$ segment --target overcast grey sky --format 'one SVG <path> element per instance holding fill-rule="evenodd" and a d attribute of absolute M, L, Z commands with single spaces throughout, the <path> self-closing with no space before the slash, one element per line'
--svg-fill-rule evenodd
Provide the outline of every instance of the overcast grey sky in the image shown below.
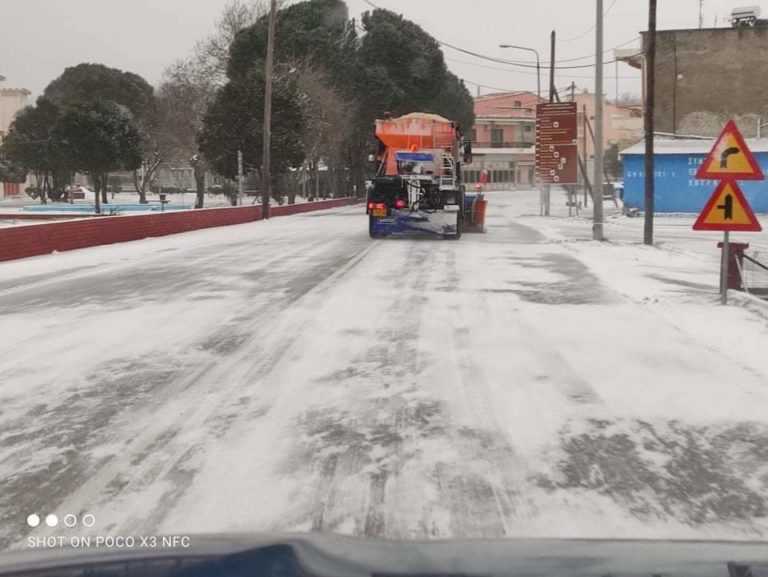
<path fill-rule="evenodd" d="M 83 62 L 97 62 L 138 73 L 155 85 L 168 64 L 189 54 L 195 41 L 208 35 L 227 0 L 0 0 L 0 74 L 7 78 L 6 87 L 27 87 L 36 95 L 67 67 Z M 595 21 L 595 0 L 373 0 L 377 5 L 397 12 L 418 23 L 439 40 L 487 55 L 524 61 L 534 58 L 532 53 L 500 49 L 498 43 L 524 45 L 539 50 L 542 61 L 548 60 L 550 30 L 558 33 L 557 59 L 587 58 L 573 61 L 570 65 L 591 64 L 594 60 L 594 30 L 586 33 Z M 478 84 L 501 89 L 536 89 L 535 71 L 486 62 L 445 48 L 448 66 L 465 81 L 474 95 Z M 605 17 L 605 47 L 609 48 L 633 40 L 646 26 L 648 0 L 604 0 L 605 8 L 612 7 Z M 699 0 L 659 0 L 659 29 L 698 27 Z M 706 27 L 726 25 L 723 21 L 733 7 L 746 4 L 760 4 L 762 0 L 704 0 L 704 19 Z M 563 88 L 573 81 L 580 87 L 594 87 L 594 68 L 559 70 L 556 85 Z M 621 63 L 619 67 L 619 91 L 640 93 L 639 72 Z M 615 66 L 610 64 L 605 71 L 605 90 L 610 97 L 616 93 Z M 352 16 L 370 8 L 364 0 L 347 0 Z M 626 47 L 640 46 L 638 39 Z M 542 85 L 547 86 L 547 78 L 542 73 Z"/>

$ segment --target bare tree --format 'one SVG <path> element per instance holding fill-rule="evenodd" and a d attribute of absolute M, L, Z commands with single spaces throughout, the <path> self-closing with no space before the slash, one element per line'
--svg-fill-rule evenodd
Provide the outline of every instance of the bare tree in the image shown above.
<path fill-rule="evenodd" d="M 196 186 L 196 208 L 203 208 L 205 193 L 205 175 L 208 169 L 207 162 L 198 149 L 197 135 L 201 128 L 203 118 L 217 91 L 226 81 L 226 72 L 230 46 L 239 31 L 253 24 L 268 11 L 263 0 L 231 0 L 223 10 L 212 35 L 196 44 L 191 57 L 176 62 L 167 68 L 157 94 L 159 114 L 158 145 L 162 152 L 163 162 L 176 165 L 187 164 L 193 168 Z"/>
<path fill-rule="evenodd" d="M 634 93 L 629 92 L 625 92 L 620 95 L 618 99 L 615 103 L 616 106 L 624 107 L 633 106 L 642 106 L 642 98 Z"/>
<path fill-rule="evenodd" d="M 157 98 L 160 123 L 158 134 L 159 147 L 163 152 L 163 161 L 172 166 L 190 165 L 193 169 L 196 185 L 196 208 L 202 208 L 204 203 L 206 163 L 198 151 L 197 134 L 201 128 L 204 115 L 215 94 L 216 86 L 190 61 L 180 61 L 168 68 L 163 81 L 159 88 Z"/>
<path fill-rule="evenodd" d="M 307 64 L 297 65 L 297 84 L 304 106 L 304 111 L 307 119 L 305 133 L 303 137 L 306 159 L 304 170 L 308 169 L 313 189 L 311 197 L 320 197 L 319 176 L 320 163 L 325 163 L 331 178 L 339 167 L 345 165 L 342 153 L 350 130 L 353 104 L 347 100 L 332 84 L 324 72 Z M 289 204 L 295 201 L 295 191 L 289 194 Z"/>
<path fill-rule="evenodd" d="M 218 86 L 223 85 L 226 80 L 226 74 L 230 47 L 238 32 L 252 25 L 268 13 L 269 7 L 264 0 L 232 0 L 225 7 L 216 23 L 216 30 L 214 34 L 204 40 L 196 42 L 192 60 L 201 75 L 205 76 L 209 81 Z"/>
<path fill-rule="evenodd" d="M 139 204 L 145 204 L 148 202 L 146 196 L 152 181 L 157 171 L 163 162 L 164 159 L 158 147 L 157 141 L 154 137 L 150 137 L 150 142 L 145 144 L 146 149 L 142 155 L 141 165 L 140 168 L 133 171 L 133 176 L 134 186 L 139 196 Z"/>

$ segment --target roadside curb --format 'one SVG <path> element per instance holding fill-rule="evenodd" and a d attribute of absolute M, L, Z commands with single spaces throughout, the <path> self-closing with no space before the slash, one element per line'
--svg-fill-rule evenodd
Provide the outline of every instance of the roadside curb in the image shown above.
<path fill-rule="evenodd" d="M 260 205 L 240 207 L 219 207 L 204 209 L 132 215 L 102 216 L 92 218 L 45 223 L 27 224 L 0 229 L 0 262 L 90 247 L 126 242 L 183 233 L 196 230 L 247 223 L 263 220 Z M 353 196 L 339 199 L 270 207 L 270 218 L 274 218 L 354 205 L 362 200 Z"/>

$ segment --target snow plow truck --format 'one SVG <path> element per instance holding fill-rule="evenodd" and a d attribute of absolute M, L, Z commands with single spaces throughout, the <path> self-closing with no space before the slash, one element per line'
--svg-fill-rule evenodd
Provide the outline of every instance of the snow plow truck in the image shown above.
<path fill-rule="evenodd" d="M 373 239 L 396 234 L 430 236 L 441 235 L 446 238 L 460 239 L 465 223 L 465 188 L 462 181 L 461 165 L 471 162 L 471 143 L 464 143 L 458 124 L 440 116 L 426 113 L 414 113 L 396 118 L 387 117 L 376 122 L 377 153 L 370 159 L 376 162 L 376 174 L 367 193 L 367 210 L 369 221 L 369 234 Z"/>

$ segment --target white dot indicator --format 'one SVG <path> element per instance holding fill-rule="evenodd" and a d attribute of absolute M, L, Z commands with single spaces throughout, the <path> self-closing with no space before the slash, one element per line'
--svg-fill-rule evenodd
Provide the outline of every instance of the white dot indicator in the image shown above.
<path fill-rule="evenodd" d="M 87 527 L 93 527 L 95 524 L 95 519 L 94 515 L 90 514 L 87 514 L 83 516 L 82 520 L 83 524 Z"/>
<path fill-rule="evenodd" d="M 47 526 L 52 527 L 56 527 L 58 524 L 58 519 L 57 515 L 53 514 L 49 514 L 48 516 L 47 514 L 45 521 Z"/>
<path fill-rule="evenodd" d="M 39 526 L 40 522 L 40 518 L 37 514 L 32 514 L 27 517 L 27 522 L 28 526 L 32 527 L 36 527 Z"/>
<path fill-rule="evenodd" d="M 77 524 L 77 518 L 75 515 L 71 514 L 67 514 L 64 518 L 64 525 L 70 528 L 75 527 Z"/>

